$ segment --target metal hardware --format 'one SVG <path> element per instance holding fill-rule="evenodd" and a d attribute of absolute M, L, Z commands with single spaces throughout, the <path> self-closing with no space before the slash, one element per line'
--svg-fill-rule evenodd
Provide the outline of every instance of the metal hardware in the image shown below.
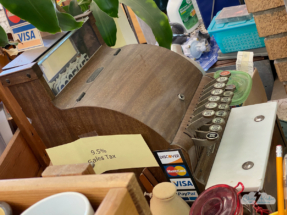
<path fill-rule="evenodd" d="M 211 91 L 214 89 L 212 88 L 211 90 L 206 93 L 202 95 L 201 95 L 199 100 L 200 102 L 205 99 L 209 97 L 210 97 Z"/>
<path fill-rule="evenodd" d="M 219 102 L 220 100 L 220 96 L 212 96 L 208 98 L 208 101 L 211 102 Z"/>
<path fill-rule="evenodd" d="M 260 116 L 256 116 L 254 119 L 255 122 L 260 122 L 264 120 L 266 118 L 262 115 L 258 115 Z"/>
<path fill-rule="evenodd" d="M 213 119 L 212 122 L 213 124 L 220 125 L 225 125 L 225 120 L 222 118 L 217 117 Z"/>
<path fill-rule="evenodd" d="M 207 140 L 212 141 L 218 140 L 219 138 L 219 134 L 215 132 L 209 132 L 206 136 Z"/>
<path fill-rule="evenodd" d="M 10 80 L 8 79 L 6 79 L 6 83 L 10 84 Z"/>
<path fill-rule="evenodd" d="M 209 127 L 209 131 L 212 132 L 219 132 L 217 133 L 222 132 L 222 130 L 223 130 L 221 125 L 214 124 L 216 125 L 212 125 Z"/>
<path fill-rule="evenodd" d="M 122 49 L 118 49 L 114 54 L 114 56 L 118 55 L 121 50 Z"/>
<path fill-rule="evenodd" d="M 97 69 L 96 69 L 92 75 L 90 76 L 86 82 L 87 83 L 93 82 L 100 73 L 104 68 L 105 67 L 101 67 Z"/>
<path fill-rule="evenodd" d="M 227 83 L 229 79 L 226 77 L 220 77 L 215 80 L 220 83 L 225 83 L 226 84 Z"/>
<path fill-rule="evenodd" d="M 214 102 L 209 102 L 211 103 L 207 103 L 205 106 L 206 109 L 216 110 L 218 105 L 218 104 Z"/>
<path fill-rule="evenodd" d="M 234 95 L 235 94 L 231 91 L 225 91 L 223 94 L 224 97 L 230 97 L 232 99 Z"/>
<path fill-rule="evenodd" d="M 78 102 L 81 101 L 81 100 L 85 95 L 87 93 L 83 92 L 78 98 L 76 101 Z"/>
<path fill-rule="evenodd" d="M 222 110 L 220 110 L 216 112 L 215 115 L 216 117 L 220 117 L 225 119 L 226 117 L 227 119 L 228 113 L 229 112 Z"/>
<path fill-rule="evenodd" d="M 226 91 L 230 91 L 234 92 L 236 88 L 236 86 L 234 85 L 227 85 L 225 89 Z"/>
<path fill-rule="evenodd" d="M 248 170 L 252 168 L 254 165 L 254 163 L 250 161 L 246 162 L 242 165 L 242 167 L 244 170 Z"/>
<path fill-rule="evenodd" d="M 212 89 L 211 95 L 216 96 L 220 96 L 225 92 L 221 89 L 214 89 L 213 91 Z"/>
<path fill-rule="evenodd" d="M 185 96 L 182 94 L 178 94 L 178 98 L 183 101 L 185 100 Z"/>
<path fill-rule="evenodd" d="M 31 78 L 31 75 L 30 74 L 26 74 L 27 77 L 30 78 Z"/>
<path fill-rule="evenodd" d="M 223 89 L 227 86 L 226 85 L 225 83 L 217 83 L 213 85 L 215 87 L 213 88 L 219 89 Z"/>
<path fill-rule="evenodd" d="M 204 86 L 204 90 L 209 87 L 216 83 L 216 79 L 213 79 L 213 80 L 209 82 L 209 83 Z"/>

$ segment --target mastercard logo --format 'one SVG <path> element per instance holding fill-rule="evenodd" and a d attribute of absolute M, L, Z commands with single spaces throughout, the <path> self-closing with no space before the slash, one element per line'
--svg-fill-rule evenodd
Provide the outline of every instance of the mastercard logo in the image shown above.
<path fill-rule="evenodd" d="M 165 167 L 166 171 L 166 173 L 169 175 L 167 176 L 174 177 L 178 177 L 187 176 L 189 175 L 184 165 L 171 165 L 173 166 L 169 166 Z"/>

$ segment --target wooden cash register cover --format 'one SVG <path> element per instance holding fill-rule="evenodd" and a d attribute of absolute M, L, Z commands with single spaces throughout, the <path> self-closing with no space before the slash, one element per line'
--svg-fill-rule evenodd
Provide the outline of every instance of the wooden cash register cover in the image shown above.
<path fill-rule="evenodd" d="M 182 147 L 193 173 L 197 162 L 192 140 L 183 132 L 192 114 L 193 110 L 203 88 L 212 78 L 202 75 L 201 71 L 189 60 L 176 53 L 164 48 L 148 45 L 128 45 L 119 50 L 112 49 L 106 46 L 98 33 L 97 29 L 94 29 L 102 45 L 100 48 L 83 68 L 70 82 L 56 98 L 45 81 L 39 66 L 34 62 L 7 70 L 0 76 L 1 83 L 8 88 L 19 103 L 27 117 L 32 120 L 32 124 L 45 144 L 49 148 L 77 140 L 81 136 L 93 132 L 99 135 L 128 134 L 141 134 L 152 151 Z M 160 182 L 166 180 L 159 168 L 151 168 L 151 171 Z M 103 67 L 103 69 L 93 82 L 87 83 L 87 81 L 96 70 Z M 199 180 L 203 188 L 208 176 Z M 204 166 L 206 173 L 210 171 L 212 165 Z M 182 93 L 185 97 L 184 102 L 177 97 Z M 132 171 L 139 174 L 143 169 L 133 169 Z M 81 95 L 85 96 L 77 102 Z M 214 159 L 215 153 L 210 159 Z"/>

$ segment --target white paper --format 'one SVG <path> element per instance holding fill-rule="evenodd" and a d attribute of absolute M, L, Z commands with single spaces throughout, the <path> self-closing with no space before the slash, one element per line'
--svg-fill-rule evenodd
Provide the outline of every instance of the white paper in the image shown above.
<path fill-rule="evenodd" d="M 254 72 L 254 68 L 253 59 L 254 53 L 252 52 L 245 52 L 239 51 L 237 55 L 236 68 L 237 71 L 242 71 L 247 73 L 252 77 Z"/>

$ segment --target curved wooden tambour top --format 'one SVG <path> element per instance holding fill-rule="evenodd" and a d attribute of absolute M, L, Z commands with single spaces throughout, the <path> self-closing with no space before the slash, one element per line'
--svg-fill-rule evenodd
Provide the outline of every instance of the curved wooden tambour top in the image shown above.
<path fill-rule="evenodd" d="M 122 113 L 138 120 L 151 128 L 161 135 L 167 141 L 171 143 L 177 131 L 196 90 L 202 78 L 202 74 L 190 61 L 175 53 L 164 48 L 148 45 L 129 45 L 122 48 L 118 55 L 113 55 L 119 51 L 105 46 L 100 49 L 84 67 L 82 70 L 53 101 L 54 105 L 60 109 L 67 109 L 81 107 L 98 107 L 107 109 Z M 86 83 L 95 70 L 102 67 L 104 68 L 92 83 Z M 85 95 L 79 102 L 75 102 L 84 91 Z M 185 98 L 181 100 L 178 94 L 182 94 Z"/>

